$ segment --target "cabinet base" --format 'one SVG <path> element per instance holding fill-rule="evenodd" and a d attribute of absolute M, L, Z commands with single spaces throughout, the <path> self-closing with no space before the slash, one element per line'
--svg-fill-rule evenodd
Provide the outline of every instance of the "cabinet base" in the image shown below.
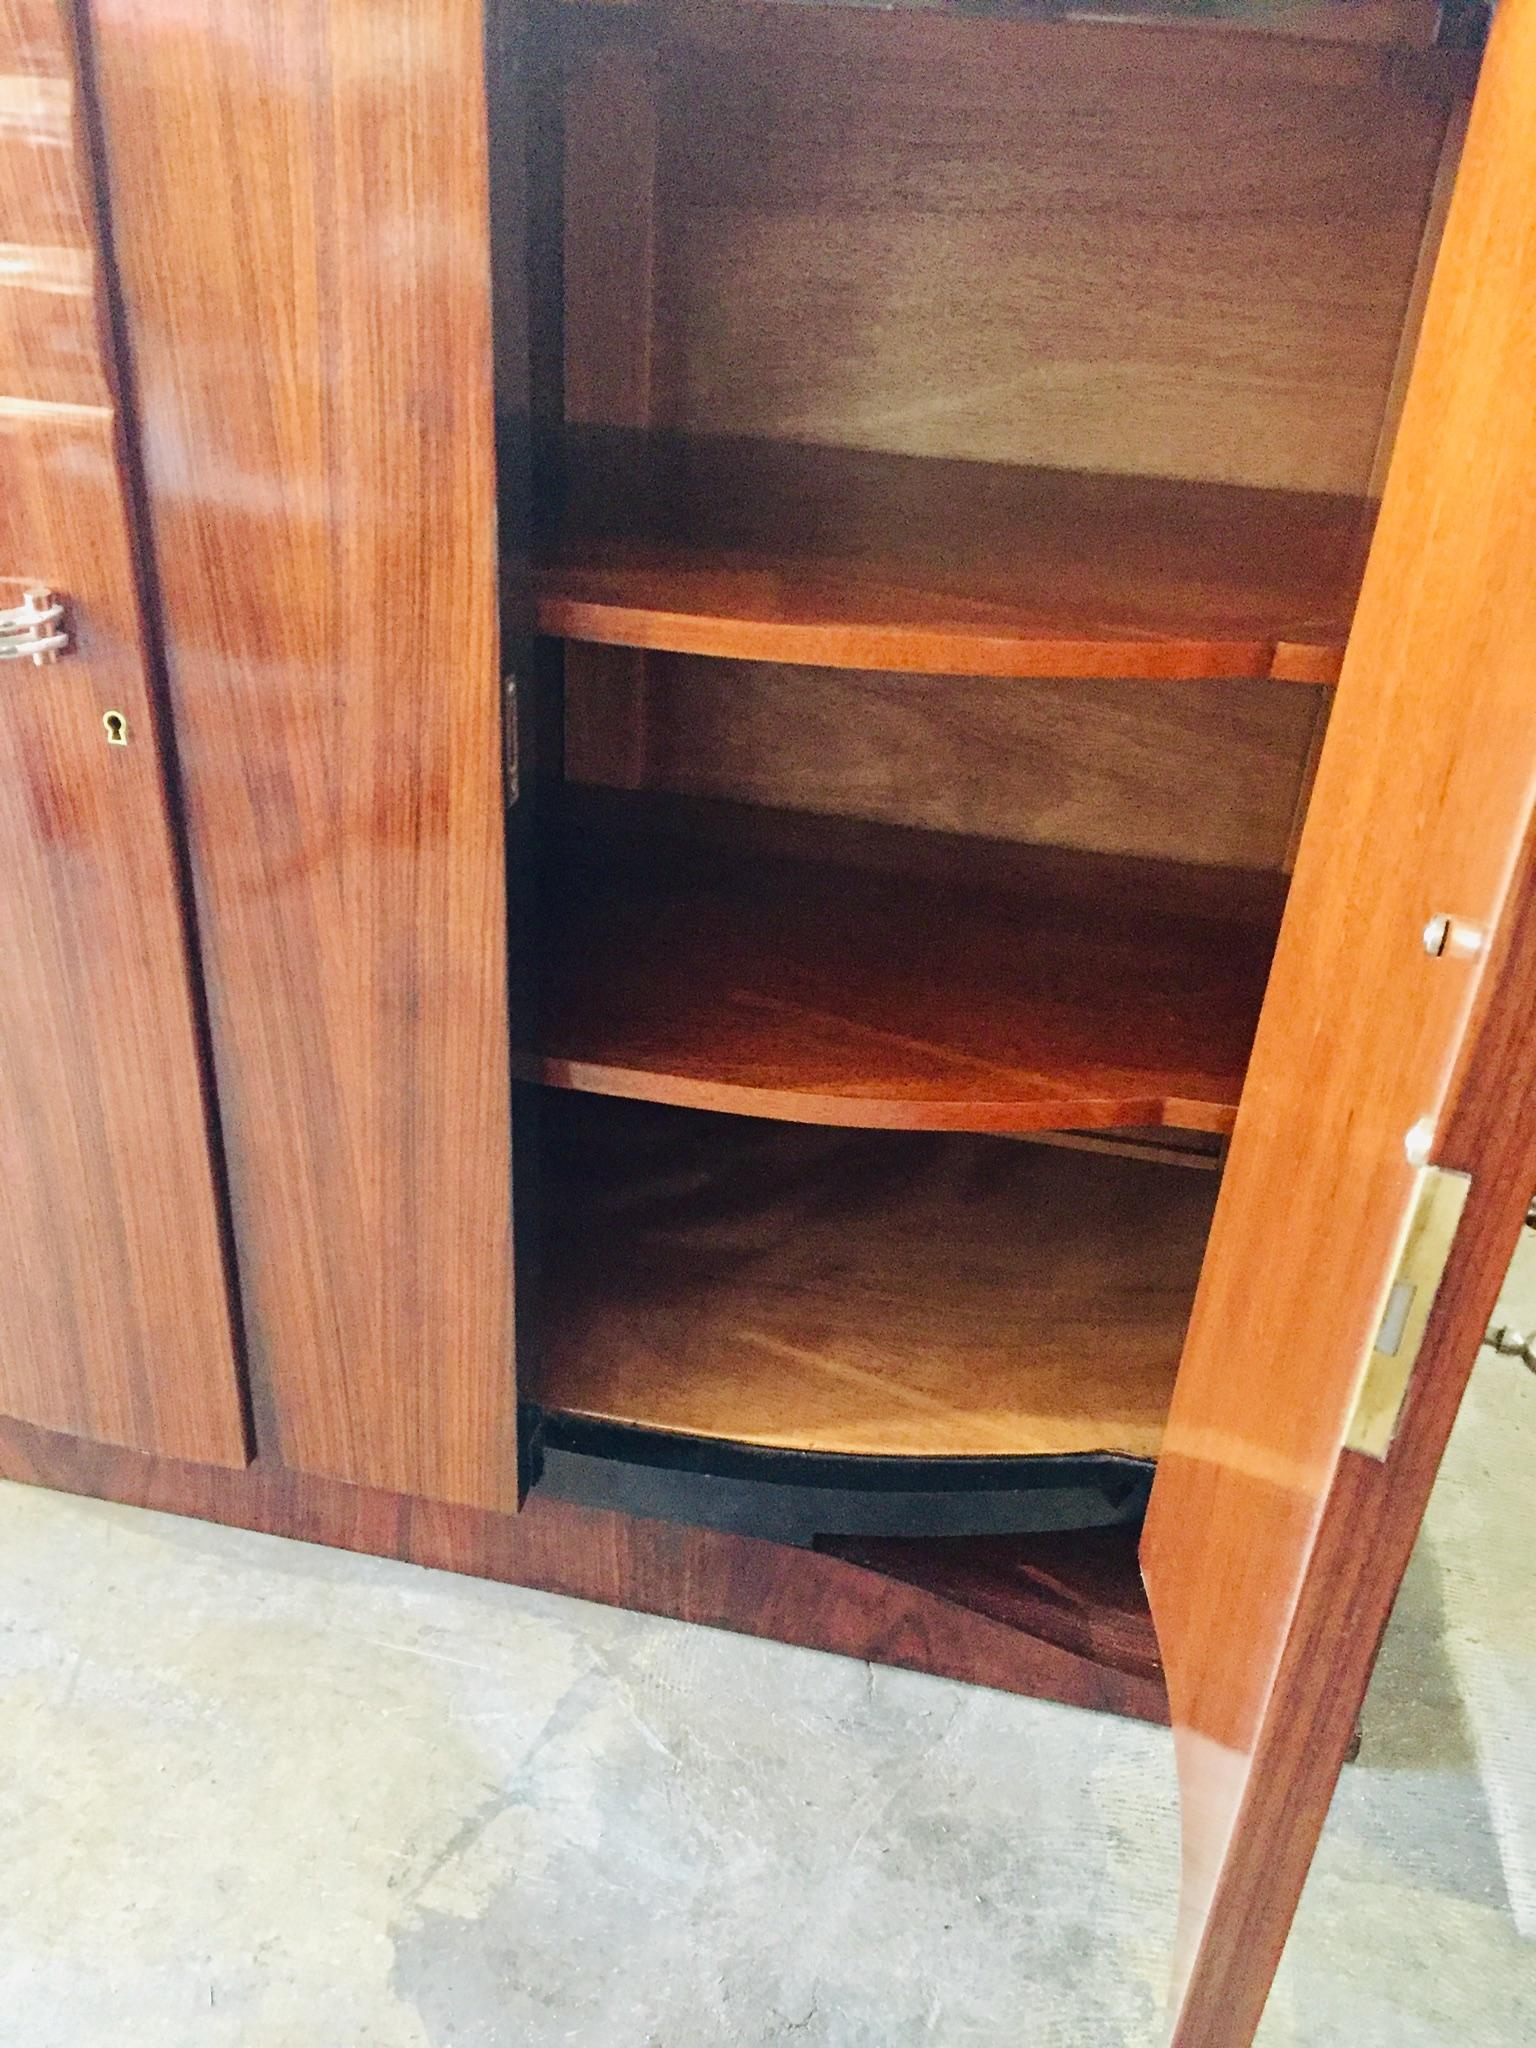
<path fill-rule="evenodd" d="M 1155 1469 L 1151 1461 L 1112 1455 L 944 1458 L 891 1457 L 774 1449 L 545 1412 L 530 1429 L 538 1447 L 539 1493 L 560 1501 L 806 1547 L 823 1547 L 823 1539 L 866 1536 L 895 1538 L 1028 1536 L 1119 1527 L 1140 1530 Z"/>
<path fill-rule="evenodd" d="M 1168 1711 L 1150 1618 L 1140 1597 L 1132 1528 L 1052 1536 L 890 1543 L 862 1538 L 842 1556 L 534 1496 L 516 1517 L 361 1488 L 258 1461 L 241 1472 L 154 1459 L 6 1422 L 0 1424 L 0 1477 L 497 1580 L 1150 1721 L 1167 1722 Z"/>

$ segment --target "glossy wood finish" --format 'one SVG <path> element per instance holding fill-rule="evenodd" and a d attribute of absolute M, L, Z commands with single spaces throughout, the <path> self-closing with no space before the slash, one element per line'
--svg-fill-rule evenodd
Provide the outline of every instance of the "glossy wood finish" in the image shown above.
<path fill-rule="evenodd" d="M 75 646 L 54 667 L 0 666 L 0 1125 L 6 1133 L 0 1212 L 0 1410 L 46 1426 L 162 1454 L 240 1465 L 247 1456 L 180 898 L 111 413 L 61 415 L 0 404 L 0 559 L 66 595 Z M 111 710 L 126 718 L 129 745 L 109 747 L 101 720 Z M 0 603 L 16 603 L 25 586 L 0 578 Z"/>
<path fill-rule="evenodd" d="M 1474 1201 L 1497 1242 L 1475 1225 L 1453 1255 L 1438 1370 L 1454 1383 L 1474 1348 L 1531 1183 L 1517 1147 L 1467 1144 L 1463 1098 L 1476 1091 L 1485 1135 L 1499 1117 L 1518 1120 L 1529 1078 L 1508 1052 L 1474 1057 L 1452 1088 L 1487 961 L 1426 956 L 1420 930 L 1441 909 L 1498 932 L 1512 919 L 1510 886 L 1536 794 L 1536 617 L 1532 307 L 1536 302 L 1536 135 L 1528 116 L 1536 79 L 1536 4 L 1512 0 L 1496 20 L 1378 529 L 1259 1031 L 1157 1479 L 1143 1553 L 1180 1742 L 1185 1838 L 1180 2048 L 1249 2040 L 1337 1761 L 1341 1722 L 1355 1704 L 1443 1430 L 1402 1437 L 1398 1468 L 1415 1474 L 1398 1504 L 1374 1486 L 1387 1541 L 1373 1554 L 1366 1524 L 1345 1530 L 1353 1489 L 1373 1478 L 1341 1449 L 1413 1187 L 1404 1136 L 1426 1119 L 1433 1161 L 1472 1168 Z M 1359 1635 L 1340 1671 L 1320 1650 L 1328 1627 L 1348 1628 L 1352 1584 Z M 1346 1542 L 1364 1546 L 1349 1583 L 1324 1583 Z M 1300 1774 L 1292 1722 L 1301 1715 L 1319 1738 Z"/>
<path fill-rule="evenodd" d="M 0 351 L 4 396 L 9 401 L 109 409 L 112 399 L 99 315 L 94 202 L 79 133 L 73 49 L 67 9 L 51 0 L 0 4 Z"/>
<path fill-rule="evenodd" d="M 917 1458 L 1116 1452 L 1148 1458 L 1158 1450 L 1216 1191 L 1209 1177 L 1131 1161 L 975 1138 L 849 1133 L 569 1097 L 545 1104 L 546 1244 L 542 1350 L 535 1396 L 546 1409 L 671 1432 L 788 1449 Z"/>
<path fill-rule="evenodd" d="M 533 1075 L 560 1086 L 763 1116 L 908 1129 L 995 1131 L 1158 1123 L 1216 1132 L 1231 1129 L 1267 973 L 1274 926 L 1214 873 L 825 822 L 807 833 L 794 819 L 755 820 L 761 838 L 777 824 L 790 852 L 689 838 L 660 804 L 639 813 L 653 828 L 596 827 L 597 807 L 558 841 L 551 882 L 543 1013 Z"/>
<path fill-rule="evenodd" d="M 1161 1688 L 1161 1661 L 1135 1553 L 1134 1536 L 1124 1528 L 1021 1537 L 908 1539 L 826 1538 L 816 1548 L 932 1593 L 1098 1663 Z"/>
<path fill-rule="evenodd" d="M 1178 2048 L 1225 2048 L 1252 2038 L 1318 1841 L 1381 1639 L 1480 1343 L 1497 1300 L 1536 1180 L 1536 842 L 1524 856 L 1515 907 L 1505 921 L 1502 954 L 1448 1106 L 1442 1150 L 1446 1164 L 1473 1174 L 1474 1185 L 1397 1435 L 1385 1463 L 1346 1450 L 1330 1489 L 1252 1756 L 1240 1820 L 1218 1882 L 1176 2037 Z"/>
<path fill-rule="evenodd" d="M 240 1465 L 246 1453 L 184 920 L 109 368 L 91 181 L 66 12 L 12 1 L 0 11 L 0 606 L 14 605 L 34 583 L 63 596 L 73 644 L 54 666 L 0 665 L 0 1127 L 5 1133 L 0 1209 L 0 1409 L 39 1424 L 169 1456 Z M 108 746 L 102 719 L 111 710 L 125 718 L 129 745 Z"/>
<path fill-rule="evenodd" d="M 170 645 L 170 666 L 263 1443 L 298 1468 L 491 1507 L 512 1502 L 516 1485 L 511 1345 L 504 899 L 482 10 L 467 0 L 99 0 L 94 12 L 119 253 L 145 422 L 147 476 Z"/>
<path fill-rule="evenodd" d="M 588 431 L 568 434 L 566 522 L 536 586 L 541 630 L 599 644 L 836 667 L 980 676 L 1153 678 L 1262 677 L 1317 683 L 1336 679 L 1374 507 L 1353 497 L 944 460 L 773 442 Z"/>
<path fill-rule="evenodd" d="M 516 1518 L 354 1487 L 283 1469 L 264 1459 L 239 1474 L 136 1457 L 0 1422 L 0 1473 L 9 1478 L 491 1578 L 1105 1711 L 1165 1721 L 1166 1701 L 1159 1678 L 1101 1653 L 1098 1630 L 1079 1630 L 1069 1642 L 1058 1624 L 1030 1635 L 1020 1613 L 1000 1622 L 971 1604 L 823 1555 L 726 1534 L 576 1508 L 535 1494 Z M 1078 1576 L 1080 1606 L 1094 1605 L 1094 1571 Z"/>

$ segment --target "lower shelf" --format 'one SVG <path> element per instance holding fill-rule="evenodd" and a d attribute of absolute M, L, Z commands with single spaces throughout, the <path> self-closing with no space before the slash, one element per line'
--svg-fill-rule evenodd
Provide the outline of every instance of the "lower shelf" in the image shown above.
<path fill-rule="evenodd" d="M 979 842 L 842 821 L 792 821 L 764 812 L 735 844 L 692 839 L 675 827 L 626 825 L 623 805 L 565 833 L 552 869 L 545 1008 L 530 1076 L 561 1087 L 756 1116 L 892 1129 L 999 1131 L 1150 1125 L 1224 1134 L 1232 1128 L 1273 951 L 1280 892 L 1161 864 Z"/>
<path fill-rule="evenodd" d="M 1159 1449 L 1214 1202 L 1214 1177 L 989 1137 L 823 1129 L 550 1092 L 543 1097 L 546 1245 L 541 1379 L 532 1396 L 548 1412 L 680 1437 L 859 1459 L 1011 1459 L 1102 1454 L 1150 1460 Z"/>

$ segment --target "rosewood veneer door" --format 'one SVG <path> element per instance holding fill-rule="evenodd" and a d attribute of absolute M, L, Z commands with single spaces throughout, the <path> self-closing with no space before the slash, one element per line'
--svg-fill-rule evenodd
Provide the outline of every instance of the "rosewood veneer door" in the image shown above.
<path fill-rule="evenodd" d="M 0 1413 L 45 1427 L 174 1458 L 239 1466 L 247 1460 L 189 962 L 157 719 L 151 697 L 113 388 L 105 355 L 94 220 L 66 13 L 48 0 L 0 3 L 0 535 L 0 606 L 14 607 L 36 586 L 62 598 L 71 645 L 53 665 L 0 661 Z M 112 714 L 127 745 L 109 745 L 104 719 Z"/>
<path fill-rule="evenodd" d="M 1145 1531 L 1142 1558 L 1165 1662 L 1179 1755 L 1184 1840 L 1177 2047 L 1241 2048 L 1255 2029 L 1442 1447 L 1536 1180 L 1536 848 L 1528 837 L 1536 788 L 1536 20 L 1536 0 L 1503 0 L 1493 29 L 1382 510 L 1240 1111 Z M 1424 1159 L 1472 1178 L 1391 1452 L 1383 1460 L 1351 1445 L 1352 1423 L 1414 1198 L 1409 1132 Z M 1425 925 L 1444 913 L 1487 931 L 1484 949 L 1426 950 Z"/>
<path fill-rule="evenodd" d="M 514 1504 L 517 1484 L 510 1306 L 510 1139 L 486 110 L 480 7 L 466 0 L 90 0 L 95 62 L 164 616 L 261 1449 L 300 1469 L 395 1491 L 495 1508 Z"/>

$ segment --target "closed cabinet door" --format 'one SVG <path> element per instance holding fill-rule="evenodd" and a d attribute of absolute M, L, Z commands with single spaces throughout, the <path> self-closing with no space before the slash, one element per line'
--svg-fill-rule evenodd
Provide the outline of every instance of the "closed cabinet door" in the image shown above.
<path fill-rule="evenodd" d="M 147 523 L 157 565 L 260 1454 L 297 1469 L 383 1489 L 494 1509 L 515 1505 L 518 1485 L 511 1309 L 511 1157 L 502 709 L 485 23 L 475 0 L 88 0 L 126 345 L 141 420 Z"/>
<path fill-rule="evenodd" d="M 0 499 L 0 1377 L 0 1413 L 46 1428 L 183 1459 L 238 1466 L 247 1459 L 244 1414 L 233 1343 L 190 953 L 167 794 L 167 766 L 149 681 L 117 406 L 103 341 L 103 286 L 67 13 L 38 0 L 0 10 Z"/>
<path fill-rule="evenodd" d="M 1456 1406 L 1536 1185 L 1536 514 L 1536 0 L 1506 0 L 1496 18 L 1220 1198 L 1145 1530 L 1143 1564 L 1167 1671 L 1183 1801 L 1184 1874 L 1174 2039 L 1180 2048 L 1242 2048 L 1253 2036 Z"/>

